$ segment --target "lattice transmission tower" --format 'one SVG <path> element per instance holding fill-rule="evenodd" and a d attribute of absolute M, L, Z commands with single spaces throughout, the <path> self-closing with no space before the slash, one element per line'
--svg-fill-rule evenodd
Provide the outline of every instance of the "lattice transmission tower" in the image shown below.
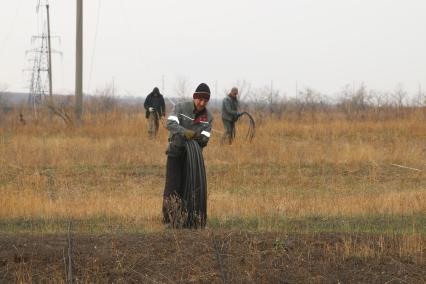
<path fill-rule="evenodd" d="M 52 37 L 50 34 L 50 24 L 49 5 L 48 0 L 39 0 L 36 9 L 38 19 L 42 26 L 41 31 L 38 35 L 32 36 L 31 43 L 34 47 L 26 52 L 26 56 L 30 55 L 29 61 L 32 67 L 26 70 L 30 72 L 29 85 L 29 93 L 28 102 L 33 110 L 35 115 L 37 115 L 39 107 L 43 104 L 51 104 L 53 99 L 52 83 L 52 71 L 51 54 L 55 53 L 58 54 L 62 54 L 62 53 L 51 48 L 51 39 L 54 38 L 61 39 L 57 36 Z"/>

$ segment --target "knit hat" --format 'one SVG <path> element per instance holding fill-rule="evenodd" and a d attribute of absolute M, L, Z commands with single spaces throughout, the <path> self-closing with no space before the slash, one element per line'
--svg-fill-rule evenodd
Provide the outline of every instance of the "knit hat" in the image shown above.
<path fill-rule="evenodd" d="M 210 89 L 208 85 L 204 83 L 201 83 L 196 89 L 193 95 L 193 99 L 202 99 L 209 100 L 210 98 Z"/>

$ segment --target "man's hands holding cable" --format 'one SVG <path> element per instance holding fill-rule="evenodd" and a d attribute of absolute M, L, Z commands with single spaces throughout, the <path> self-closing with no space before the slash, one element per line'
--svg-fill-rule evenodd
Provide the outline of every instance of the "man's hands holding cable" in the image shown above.
<path fill-rule="evenodd" d="M 185 130 L 184 135 L 187 140 L 195 140 L 202 148 L 206 146 L 208 142 L 209 139 L 200 133 L 192 130 Z"/>
<path fill-rule="evenodd" d="M 187 130 L 184 131 L 184 135 L 187 140 L 189 140 L 193 139 L 196 134 L 196 132 L 192 130 L 187 129 Z"/>
<path fill-rule="evenodd" d="M 184 131 L 184 135 L 186 139 L 190 140 L 192 139 L 197 140 L 202 138 L 202 135 L 198 132 L 191 130 L 188 129 Z"/>
<path fill-rule="evenodd" d="M 244 114 L 241 112 L 237 112 L 234 116 L 234 120 L 235 122 L 238 121 L 239 117 L 240 117 Z"/>

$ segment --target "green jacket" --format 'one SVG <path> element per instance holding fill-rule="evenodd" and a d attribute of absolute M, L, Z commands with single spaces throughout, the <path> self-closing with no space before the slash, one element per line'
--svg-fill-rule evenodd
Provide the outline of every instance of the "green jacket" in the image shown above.
<path fill-rule="evenodd" d="M 176 104 L 174 107 L 167 120 L 166 126 L 169 131 L 169 145 L 166 153 L 170 156 L 178 156 L 184 153 L 186 137 L 184 136 L 185 130 L 189 129 L 201 134 L 199 139 L 197 141 L 201 147 L 205 147 L 207 144 L 211 135 L 213 116 L 206 108 L 201 112 L 197 113 L 193 101 L 189 101 Z"/>
<path fill-rule="evenodd" d="M 229 121 L 235 121 L 237 120 L 238 102 L 237 98 L 234 98 L 228 95 L 223 99 L 222 106 L 222 119 Z"/>

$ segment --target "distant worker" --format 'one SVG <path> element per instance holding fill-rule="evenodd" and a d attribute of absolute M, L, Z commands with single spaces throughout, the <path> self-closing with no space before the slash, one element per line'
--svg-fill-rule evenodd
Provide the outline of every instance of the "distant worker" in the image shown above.
<path fill-rule="evenodd" d="M 22 113 L 20 113 L 19 116 L 19 120 L 22 125 L 26 125 L 26 122 L 24 118 Z"/>
<path fill-rule="evenodd" d="M 158 131 L 159 127 L 159 122 L 160 118 L 165 116 L 165 102 L 163 96 L 156 86 L 151 93 L 147 96 L 144 103 L 144 107 L 146 111 L 146 117 L 149 123 L 148 128 L 148 134 L 150 138 L 155 137 Z"/>
<path fill-rule="evenodd" d="M 233 87 L 228 95 L 223 99 L 222 108 L 222 119 L 225 131 L 222 139 L 222 143 L 227 142 L 228 144 L 232 144 L 232 142 L 235 137 L 235 123 L 242 114 L 238 111 L 238 101 L 237 97 L 238 93 L 238 88 Z"/>
<path fill-rule="evenodd" d="M 166 174 L 165 187 L 163 197 L 163 222 L 166 224 L 171 223 L 172 227 L 174 221 L 181 212 L 176 211 L 176 206 L 184 207 L 183 200 L 184 196 L 187 158 L 185 145 L 191 140 L 196 141 L 201 148 L 205 147 L 209 140 L 212 127 L 213 116 L 206 108 L 210 98 L 210 89 L 207 84 L 201 83 L 196 89 L 193 95 L 193 100 L 179 103 L 175 105 L 167 120 L 166 126 L 169 131 L 169 145 L 167 151 Z M 201 169 L 193 169 L 198 172 Z"/>

